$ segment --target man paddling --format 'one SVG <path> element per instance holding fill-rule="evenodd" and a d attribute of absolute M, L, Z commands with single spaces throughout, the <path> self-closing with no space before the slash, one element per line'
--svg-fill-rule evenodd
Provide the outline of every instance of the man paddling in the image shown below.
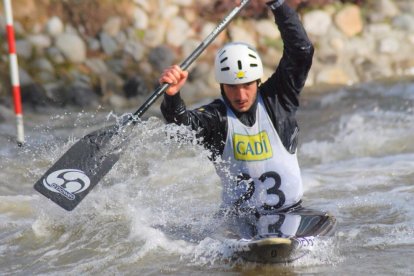
<path fill-rule="evenodd" d="M 298 134 L 298 125 L 295 117 L 299 104 L 299 96 L 312 63 L 313 47 L 296 13 L 282 0 L 267 2 L 272 12 L 284 43 L 283 55 L 273 75 L 262 83 L 263 67 L 261 60 L 256 50 L 246 44 L 237 42 L 226 44 L 217 54 L 215 60 L 215 76 L 220 85 L 222 98 L 194 110 L 187 110 L 179 92 L 188 78 L 188 72 L 175 65 L 165 70 L 158 82 L 171 84 L 165 93 L 161 110 L 167 122 L 191 127 L 202 140 L 205 147 L 211 151 L 211 156 L 223 185 L 222 199 L 225 207 L 235 207 L 239 210 L 252 210 L 261 214 L 277 211 L 288 211 L 300 207 L 303 190 L 299 166 L 296 154 Z"/>

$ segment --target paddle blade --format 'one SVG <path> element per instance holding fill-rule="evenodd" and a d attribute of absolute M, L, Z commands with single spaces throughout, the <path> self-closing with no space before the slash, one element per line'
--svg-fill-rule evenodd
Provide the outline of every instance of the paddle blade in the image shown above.
<path fill-rule="evenodd" d="M 34 185 L 34 189 L 42 194 L 66 210 L 70 211 L 74 209 L 93 188 L 108 172 L 119 159 L 119 151 L 120 145 L 114 145 L 113 141 L 118 139 L 112 139 L 114 135 L 118 135 L 119 126 L 110 126 L 87 135 L 74 144 Z"/>

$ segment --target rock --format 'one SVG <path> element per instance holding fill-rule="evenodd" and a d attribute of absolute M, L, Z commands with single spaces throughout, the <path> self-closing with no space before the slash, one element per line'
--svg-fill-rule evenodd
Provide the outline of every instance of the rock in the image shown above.
<path fill-rule="evenodd" d="M 406 13 L 397 16 L 393 19 L 392 24 L 394 27 L 410 32 L 414 32 L 414 16 L 411 14 Z"/>
<path fill-rule="evenodd" d="M 16 21 L 15 20 L 13 24 L 15 33 L 16 36 L 23 36 L 27 35 L 24 27 L 21 23 L 22 22 Z M 5 31 L 5 27 L 6 23 L 4 22 L 4 26 L 2 26 L 3 24 L 1 23 L 0 22 L 0 27 L 1 25 L 4 29 Z M 0 20 L 1 21 L 1 17 Z"/>
<path fill-rule="evenodd" d="M 53 74 L 54 72 L 54 68 L 50 61 L 45 58 L 37 58 L 33 63 L 33 67 L 38 70 L 51 73 Z"/>
<path fill-rule="evenodd" d="M 149 20 L 147 14 L 141 9 L 137 7 L 136 7 L 133 12 L 134 27 L 137 29 L 139 29 L 143 30 L 147 29 L 149 24 Z"/>
<path fill-rule="evenodd" d="M 21 68 L 21 82 L 31 85 L 34 81 L 26 72 L 31 72 L 33 78 L 42 82 L 48 97 L 61 93 L 62 87 L 69 87 L 79 76 L 73 76 L 68 68 L 78 68 L 79 73 L 100 81 L 104 102 L 123 107 L 126 102 L 120 103 L 116 97 L 129 97 L 130 102 L 139 99 L 145 83 L 156 82 L 160 72 L 167 67 L 184 59 L 215 29 L 218 23 L 233 6 L 230 1 L 219 1 L 213 5 L 211 1 L 179 0 L 157 1 L 135 0 L 115 4 L 96 0 L 100 13 L 84 12 L 92 18 L 85 20 L 79 17 L 68 18 L 68 12 L 61 13 L 62 4 L 58 1 L 19 0 L 12 3 L 17 6 L 15 16 L 16 47 Z M 310 38 L 315 46 L 314 62 L 306 86 L 323 83 L 348 85 L 357 81 L 367 81 L 378 78 L 414 73 L 411 56 L 414 45 L 414 3 L 410 0 L 390 0 L 360 1 L 358 6 L 349 3 L 353 1 L 314 0 L 304 9 L 300 9 L 300 16 Z M 266 74 L 272 73 L 282 54 L 283 43 L 268 9 L 265 13 L 260 12 L 262 1 L 255 1 L 247 14 L 242 12 L 211 44 L 190 69 L 191 100 L 197 100 L 199 90 L 203 89 L 211 95 L 219 91 L 212 66 L 216 50 L 228 41 L 242 41 L 260 49 Z M 1 70 L 7 69 L 7 41 L 2 40 Z M 80 90 L 94 92 L 92 81 L 86 81 Z M 5 19 L 0 13 L 0 35 L 5 35 Z M 48 9 L 51 2 L 57 6 Z M 74 102 L 71 98 L 61 102 Z M 316 1 L 322 6 L 315 6 Z M 140 79 L 130 74 L 136 74 Z"/>
<path fill-rule="evenodd" d="M 50 18 L 46 24 L 46 30 L 47 34 L 53 37 L 55 37 L 58 35 L 63 33 L 64 29 L 64 25 L 60 18 L 58 16 L 54 16 Z"/>
<path fill-rule="evenodd" d="M 128 103 L 128 102 L 125 98 L 119 95 L 115 94 L 111 95 L 110 95 L 108 99 L 108 102 L 110 106 L 116 109 L 121 109 L 126 107 Z"/>
<path fill-rule="evenodd" d="M 200 99 L 217 97 L 218 96 L 218 92 L 210 87 L 205 82 L 201 80 L 197 80 L 197 81 L 189 83 L 188 83 L 182 88 L 182 92 L 181 94 L 184 100 L 187 104 L 194 104 L 201 100 Z"/>
<path fill-rule="evenodd" d="M 109 71 L 99 75 L 100 84 L 101 94 L 104 99 L 108 100 L 111 95 L 118 92 L 122 94 L 122 88 L 124 84 L 124 81 L 118 75 L 111 71 Z"/>
<path fill-rule="evenodd" d="M 53 73 L 45 71 L 40 71 L 36 73 L 36 78 L 40 83 L 44 83 L 53 82 L 55 79 L 55 75 Z"/>
<path fill-rule="evenodd" d="M 366 34 L 370 35 L 371 34 L 375 36 L 376 37 L 384 37 L 384 35 L 391 32 L 392 30 L 390 25 L 385 23 L 375 23 L 367 26 L 365 29 Z"/>
<path fill-rule="evenodd" d="M 174 46 L 175 47 L 179 47 L 183 45 L 184 43 L 192 34 L 191 28 L 186 21 L 178 17 L 175 17 L 170 21 L 168 31 L 167 30 L 166 42 L 170 45 Z"/>
<path fill-rule="evenodd" d="M 91 37 L 87 37 L 87 41 L 86 39 L 88 49 L 93 51 L 97 51 L 101 50 L 101 45 L 99 40 L 95 38 Z"/>
<path fill-rule="evenodd" d="M 46 49 L 52 45 L 52 41 L 50 37 L 44 34 L 35 34 L 33 35 L 29 35 L 28 34 L 27 39 L 33 46 L 38 52 L 42 52 L 45 48 Z"/>
<path fill-rule="evenodd" d="M 105 63 L 102 59 L 94 58 L 90 58 L 85 61 L 86 66 L 95 74 L 98 75 L 104 74 L 104 73 L 108 72 L 108 68 Z"/>
<path fill-rule="evenodd" d="M 21 87 L 22 86 L 30 85 L 34 83 L 33 79 L 25 69 L 21 67 L 20 66 L 18 71 L 20 83 Z"/>
<path fill-rule="evenodd" d="M 414 47 L 414 34 L 410 34 L 408 37 L 409 44 L 410 42 Z"/>
<path fill-rule="evenodd" d="M 99 35 L 100 40 L 103 51 L 109 56 L 113 55 L 118 50 L 118 46 L 115 40 L 110 36 L 104 32 L 101 32 Z"/>
<path fill-rule="evenodd" d="M 349 39 L 345 45 L 344 51 L 347 55 L 349 57 L 353 56 L 360 57 L 369 57 L 376 53 L 377 41 L 375 38 L 369 36 L 363 37 L 362 37 L 357 36 L 350 39 Z"/>
<path fill-rule="evenodd" d="M 400 43 L 397 38 L 393 37 L 386 37 L 379 42 L 378 50 L 380 53 L 387 54 L 394 54 L 398 52 L 400 48 Z"/>
<path fill-rule="evenodd" d="M 142 75 L 149 76 L 154 75 L 152 74 L 153 72 L 152 66 L 148 61 L 144 60 L 143 61 L 139 63 L 139 73 L 140 71 Z"/>
<path fill-rule="evenodd" d="M 337 26 L 346 36 L 350 37 L 354 36 L 359 33 L 363 30 L 363 23 L 362 21 L 361 12 L 358 6 L 354 5 L 349 5 L 347 6 L 346 6 L 335 15 L 334 20 Z"/>
<path fill-rule="evenodd" d="M 234 24 L 230 25 L 229 30 L 230 37 L 231 37 L 233 41 L 238 41 L 246 43 L 253 47 L 257 47 L 256 38 L 254 35 L 256 33 L 251 29 L 254 24 L 255 23 L 247 21 L 239 24 Z"/>
<path fill-rule="evenodd" d="M 350 78 L 345 72 L 343 69 L 335 66 L 331 67 L 328 67 L 323 69 L 317 74 L 316 78 L 317 82 L 321 84 L 340 85 L 347 85 L 351 83 L 351 79 Z"/>
<path fill-rule="evenodd" d="M 183 19 L 191 25 L 196 24 L 198 23 L 196 22 L 199 18 L 200 17 L 198 11 L 195 9 L 190 7 L 190 8 L 185 9 L 184 15 Z"/>
<path fill-rule="evenodd" d="M 361 81 L 367 81 L 375 79 L 379 79 L 388 77 L 392 75 L 392 70 L 388 58 L 383 55 L 377 57 L 365 59 L 361 61 L 354 63 Z"/>
<path fill-rule="evenodd" d="M 316 10 L 305 14 L 303 17 L 303 23 L 304 27 L 309 35 L 312 36 L 322 36 L 326 34 L 332 22 L 331 16 L 326 12 L 321 10 Z"/>
<path fill-rule="evenodd" d="M 414 2 L 410 0 L 406 0 L 408 1 L 398 1 L 398 3 L 397 4 L 400 11 L 404 11 L 406 13 L 413 14 L 414 12 Z"/>
<path fill-rule="evenodd" d="M 172 2 L 177 5 L 186 7 L 190 6 L 193 2 L 192 0 L 173 0 Z"/>
<path fill-rule="evenodd" d="M 179 7 L 175 5 L 166 5 L 159 11 L 160 13 L 160 17 L 161 19 L 165 19 L 167 24 L 169 23 L 169 20 L 179 18 L 178 16 L 179 12 Z"/>
<path fill-rule="evenodd" d="M 63 33 L 56 37 L 55 45 L 62 53 L 69 62 L 75 63 L 83 63 L 86 59 L 86 47 L 85 43 L 78 35 L 70 33 Z"/>
<path fill-rule="evenodd" d="M 38 84 L 34 83 L 30 83 L 30 84 L 21 85 L 21 91 L 22 103 L 30 106 L 35 108 L 37 107 L 49 105 L 51 103 L 47 96 L 46 95 L 46 91 Z"/>
<path fill-rule="evenodd" d="M 65 58 L 62 53 L 58 48 L 54 47 L 49 47 L 46 52 L 48 57 L 53 61 L 53 63 L 57 64 L 61 64 L 65 62 Z"/>
<path fill-rule="evenodd" d="M 147 86 L 144 80 L 145 79 L 138 75 L 135 75 L 127 80 L 124 85 L 123 88 L 124 93 L 127 98 L 130 98 L 135 97 L 139 95 L 145 95 L 149 94 L 149 91 Z"/>
<path fill-rule="evenodd" d="M 145 50 L 145 48 L 140 42 L 132 40 L 128 40 L 125 45 L 124 48 L 124 52 L 132 57 L 137 62 L 142 60 L 144 56 Z"/>
<path fill-rule="evenodd" d="M 154 29 L 149 29 L 145 30 L 143 42 L 145 46 L 152 47 L 156 47 L 162 45 L 164 41 L 164 39 L 166 32 L 166 25 L 160 24 L 161 25 L 157 25 Z"/>
<path fill-rule="evenodd" d="M 18 58 L 20 58 L 29 59 L 32 55 L 33 51 L 33 47 L 31 43 L 28 41 L 24 39 L 21 39 L 17 40 L 15 45 L 16 47 L 16 51 Z"/>
<path fill-rule="evenodd" d="M 193 68 L 191 70 L 189 74 L 188 80 L 192 82 L 198 80 L 198 79 L 203 80 L 205 80 L 205 78 L 208 74 L 210 72 L 211 68 L 208 64 L 204 62 L 200 62 L 200 63 L 195 64 Z"/>
<path fill-rule="evenodd" d="M 108 72 L 111 72 L 115 74 L 115 75 L 123 73 L 125 68 L 125 61 L 121 58 L 116 58 L 114 57 L 105 61 L 108 67 Z"/>
<path fill-rule="evenodd" d="M 265 19 L 267 20 L 260 20 L 256 23 L 255 24 L 255 29 L 257 33 L 258 33 L 260 37 L 264 37 L 276 40 L 277 39 L 281 38 L 279 37 L 281 36 L 279 31 L 273 20 L 269 20 Z"/>
<path fill-rule="evenodd" d="M 175 55 L 171 49 L 169 47 L 165 46 L 160 46 L 151 50 L 148 56 L 148 59 L 151 64 L 157 71 L 161 72 L 166 68 L 172 65 L 175 59 Z"/>
<path fill-rule="evenodd" d="M 345 47 L 345 41 L 339 37 L 334 37 L 329 40 L 329 44 L 331 45 L 333 50 L 337 52 L 338 52 L 342 51 Z"/>
<path fill-rule="evenodd" d="M 3 15 L 4 14 L 0 13 L 0 35 L 4 37 L 5 37 L 6 31 L 6 20 Z"/>
<path fill-rule="evenodd" d="M 146 12 L 150 12 L 152 11 L 151 2 L 147 0 L 134 0 L 135 3 L 139 6 L 143 8 Z"/>
<path fill-rule="evenodd" d="M 15 116 L 14 112 L 7 106 L 6 107 L 7 103 L 2 103 L 4 102 L 0 101 L 0 107 L 1 105 L 0 112 L 0 123 L 3 123 L 12 120 Z"/>
<path fill-rule="evenodd" d="M 120 32 L 119 31 L 115 37 L 114 36 L 115 41 L 119 46 L 119 47 L 123 46 L 128 42 L 128 38 L 125 32 L 121 31 Z"/>
<path fill-rule="evenodd" d="M 116 37 L 119 32 L 120 32 L 121 28 L 121 22 L 122 24 L 121 18 L 117 16 L 112 16 L 114 17 L 110 17 L 105 23 L 102 28 L 104 33 L 105 32 L 108 35 L 112 37 Z"/>
<path fill-rule="evenodd" d="M 368 14 L 370 21 L 374 22 L 378 22 L 383 21 L 388 18 L 391 18 L 399 14 L 399 10 L 397 6 L 393 1 L 389 0 L 377 0 L 369 3 L 368 9 L 372 11 Z"/>
<path fill-rule="evenodd" d="M 66 33 L 74 35 L 78 35 L 78 29 L 77 31 L 76 27 L 72 26 L 71 24 L 67 24 L 65 29 L 65 33 Z"/>
<path fill-rule="evenodd" d="M 393 63 L 393 67 L 397 68 L 399 74 L 402 75 L 413 75 L 414 73 L 414 58 L 409 57 L 402 60 L 394 61 Z"/>
<path fill-rule="evenodd" d="M 18 1 L 12 1 L 13 16 L 17 18 L 30 18 L 34 13 L 35 15 L 37 10 L 36 7 L 35 0 L 22 0 Z"/>
<path fill-rule="evenodd" d="M 99 99 L 97 95 L 91 87 L 84 85 L 76 83 L 74 83 L 74 84 L 68 87 L 66 92 L 65 95 L 67 95 L 67 104 L 73 105 L 81 107 L 89 107 L 98 106 L 99 102 Z"/>
<path fill-rule="evenodd" d="M 282 55 L 281 51 L 277 50 L 278 49 L 271 47 L 269 47 L 265 50 L 267 51 L 262 51 L 259 53 L 260 55 L 264 66 L 267 67 L 272 68 L 273 73 L 276 65 L 282 56 Z M 270 75 L 267 75 L 267 77 L 270 77 Z"/>

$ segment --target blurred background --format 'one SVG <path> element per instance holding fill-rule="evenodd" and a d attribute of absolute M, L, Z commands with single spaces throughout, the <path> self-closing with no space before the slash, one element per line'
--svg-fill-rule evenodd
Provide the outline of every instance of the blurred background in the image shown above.
<path fill-rule="evenodd" d="M 107 107 L 111 109 L 136 108 L 154 88 L 161 71 L 170 64 L 182 62 L 234 6 L 234 0 L 209 1 L 177 0 L 146 1 L 142 0 L 90 0 L 86 1 L 70 0 L 63 1 L 41 0 L 12 0 L 22 98 L 25 109 L 36 110 L 45 106 L 73 106 L 85 108 Z M 374 80 L 412 77 L 414 73 L 414 58 L 412 51 L 414 44 L 414 2 L 409 0 L 370 0 L 348 1 L 322 0 L 287 0 L 289 4 L 297 10 L 310 37 L 316 48 L 314 61 L 306 86 L 311 91 L 324 91 L 325 87 L 350 85 Z M 283 44 L 270 12 L 264 6 L 265 0 L 251 2 L 238 18 L 213 43 L 190 68 L 191 76 L 183 94 L 188 103 L 193 103 L 205 97 L 216 97 L 218 93 L 212 70 L 213 58 L 217 49 L 227 41 L 244 41 L 258 48 L 265 63 L 266 77 L 272 72 L 282 53 Z M 4 9 L 0 4 L 0 104 L 7 108 L 12 106 Z"/>

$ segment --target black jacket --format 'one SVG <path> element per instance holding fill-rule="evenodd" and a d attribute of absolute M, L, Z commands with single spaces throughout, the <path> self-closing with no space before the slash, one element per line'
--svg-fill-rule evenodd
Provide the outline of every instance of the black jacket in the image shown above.
<path fill-rule="evenodd" d="M 299 95 L 305 83 L 312 61 L 314 49 L 296 13 L 286 3 L 274 10 L 272 10 L 284 44 L 283 55 L 275 71 L 269 79 L 259 86 L 258 92 L 263 98 L 266 109 L 283 144 L 288 151 L 292 153 L 296 151 L 297 144 L 298 126 L 295 115 L 299 104 Z M 218 99 L 209 104 L 194 110 L 187 110 L 179 93 L 171 97 L 165 94 L 161 109 L 163 115 L 168 123 L 182 124 L 190 127 L 198 132 L 198 137 L 203 137 L 203 143 L 212 153 L 212 159 L 222 154 L 225 144 L 227 132 L 227 124 L 226 107 L 222 100 Z M 249 111 L 242 113 L 235 112 L 236 116 L 245 124 L 251 126 L 255 121 L 257 98 L 256 102 Z"/>

